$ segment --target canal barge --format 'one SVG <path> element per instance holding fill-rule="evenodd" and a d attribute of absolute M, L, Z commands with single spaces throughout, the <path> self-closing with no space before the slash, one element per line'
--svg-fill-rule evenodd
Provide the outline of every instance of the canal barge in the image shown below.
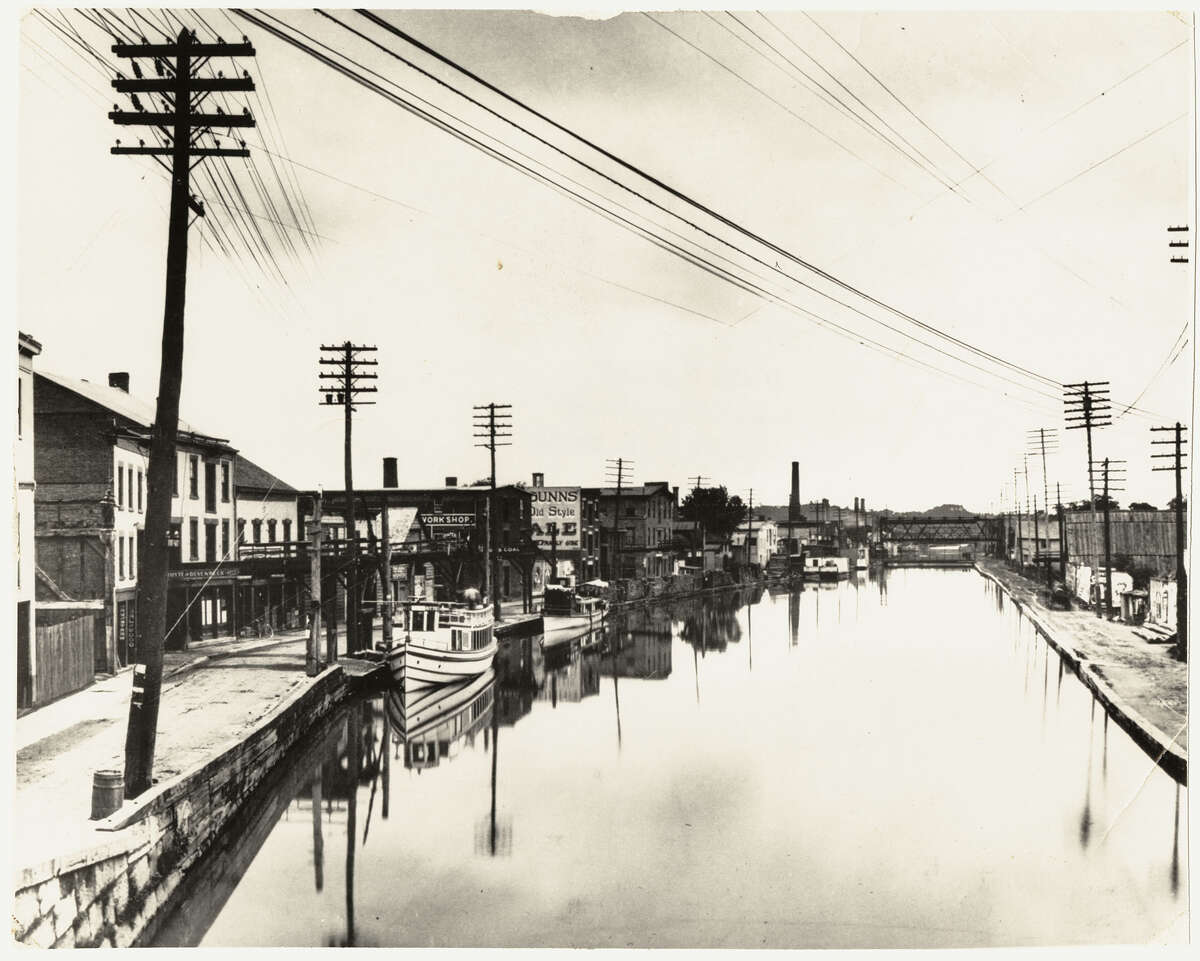
<path fill-rule="evenodd" d="M 385 653 L 395 681 L 411 685 L 440 684 L 474 678 L 490 669 L 497 649 L 491 606 L 455 602 L 413 601 L 404 606 L 404 641 Z"/>
<path fill-rule="evenodd" d="M 599 629 L 605 621 L 608 611 L 607 601 L 600 597 L 583 595 L 564 585 L 556 584 L 546 584 L 543 597 L 543 645 L 549 645 L 572 639 Z"/>

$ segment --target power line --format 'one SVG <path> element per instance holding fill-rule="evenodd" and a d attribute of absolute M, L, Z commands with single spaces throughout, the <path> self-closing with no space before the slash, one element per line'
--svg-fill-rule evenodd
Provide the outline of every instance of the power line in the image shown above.
<path fill-rule="evenodd" d="M 913 324 L 970 351 L 1032 378 L 1056 389 L 1061 386 L 1059 382 L 976 347 L 914 317 L 870 295 L 713 210 L 634 165 L 624 160 L 509 94 L 447 57 L 433 50 L 406 32 L 369 12 L 360 10 L 361 15 L 430 56 L 594 150 L 603 156 L 746 237 L 828 281 Z M 724 244 L 734 246 L 664 207 L 651 201 L 646 201 Z M 774 266 L 759 260 L 765 266 L 783 274 L 795 282 L 803 283 Z M 620 184 L 623 188 L 646 200 L 626 185 Z M 832 299 L 830 295 L 820 292 L 822 296 Z"/>

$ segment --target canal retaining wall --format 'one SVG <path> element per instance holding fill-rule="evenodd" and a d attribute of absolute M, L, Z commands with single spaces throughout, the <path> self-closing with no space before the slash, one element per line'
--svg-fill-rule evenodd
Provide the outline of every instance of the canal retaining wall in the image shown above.
<path fill-rule="evenodd" d="M 1100 670 L 1078 652 L 1071 638 L 1069 629 L 1061 629 L 1051 623 L 1043 612 L 1014 593 L 1003 580 L 976 563 L 975 568 L 983 577 L 995 583 L 1032 623 L 1044 639 L 1059 655 L 1071 670 L 1095 696 L 1118 725 L 1160 766 L 1172 777 L 1183 784 L 1187 783 L 1187 752 L 1171 737 L 1150 721 L 1126 698 L 1121 696 L 1104 678 Z"/>
<path fill-rule="evenodd" d="M 346 672 L 335 664 L 306 684 L 257 725 L 250 734 L 225 747 L 211 759 L 151 789 L 96 825 L 99 840 L 85 849 L 21 870 L 16 877 L 12 932 L 18 941 L 37 947 L 131 946 L 178 886 L 186 870 L 207 851 L 225 825 L 291 747 L 346 696 L 351 686 Z"/>

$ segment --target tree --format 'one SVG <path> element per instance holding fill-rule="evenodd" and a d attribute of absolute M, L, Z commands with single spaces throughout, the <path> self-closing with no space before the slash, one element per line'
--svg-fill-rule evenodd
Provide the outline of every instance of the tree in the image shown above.
<path fill-rule="evenodd" d="M 1177 510 L 1179 506 L 1178 502 L 1178 498 L 1171 498 L 1168 504 L 1168 509 L 1173 511 Z M 1187 498 L 1183 497 L 1183 507 L 1186 512 L 1187 506 Z"/>
<path fill-rule="evenodd" d="M 1129 505 L 1129 509 L 1135 511 L 1156 511 L 1157 509 L 1155 506 L 1144 502 L 1134 502 Z"/>
<path fill-rule="evenodd" d="M 725 486 L 695 489 L 685 497 L 679 508 L 680 519 L 694 522 L 701 526 L 707 534 L 714 536 L 722 543 L 726 543 L 747 514 L 747 507 L 737 495 L 730 497 Z"/>

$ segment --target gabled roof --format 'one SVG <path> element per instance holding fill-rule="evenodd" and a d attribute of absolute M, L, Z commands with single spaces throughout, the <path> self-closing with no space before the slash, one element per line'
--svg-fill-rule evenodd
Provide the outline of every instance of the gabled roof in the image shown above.
<path fill-rule="evenodd" d="M 154 426 L 155 406 L 120 389 L 39 369 L 35 375 L 52 382 L 148 430 Z M 224 439 L 205 434 L 180 418 L 177 430 L 220 443 L 227 443 Z"/>
<path fill-rule="evenodd" d="M 237 459 L 236 480 L 236 489 L 241 489 L 283 494 L 294 494 L 299 493 L 296 489 L 260 466 L 251 461 L 243 455 L 239 454 Z"/>

